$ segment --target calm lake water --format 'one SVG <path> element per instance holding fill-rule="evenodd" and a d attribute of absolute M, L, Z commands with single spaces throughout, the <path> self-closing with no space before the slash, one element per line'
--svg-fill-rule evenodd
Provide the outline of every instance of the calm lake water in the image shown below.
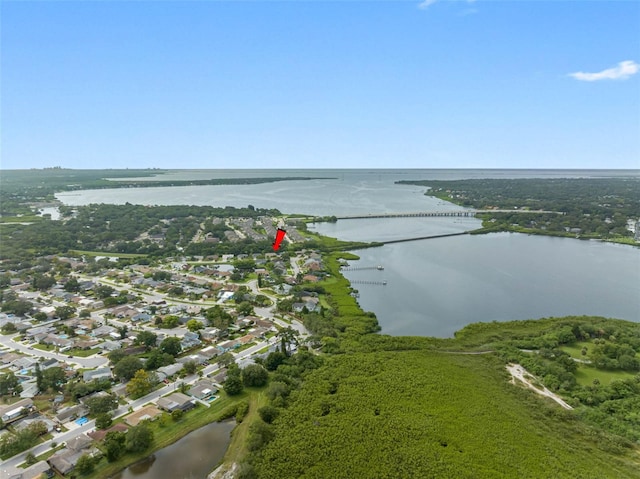
<path fill-rule="evenodd" d="M 354 285 L 361 293 L 359 300 L 364 309 L 376 312 L 384 333 L 399 335 L 425 335 L 446 337 L 470 322 L 534 318 L 556 315 L 591 314 L 640 321 L 640 248 L 557 238 L 511 234 L 494 234 L 479 236 L 463 236 L 396 244 L 359 251 L 361 265 L 384 265 L 385 271 L 348 272 L 347 277 L 353 281 L 387 279 L 387 286 Z M 330 177 L 335 179 L 282 182 L 248 185 L 92 190 L 62 193 L 56 196 L 67 205 L 82 205 L 92 203 L 183 204 L 279 208 L 282 212 L 323 215 L 454 210 L 460 207 L 424 195 L 425 187 L 395 185 L 396 180 L 407 179 L 524 178 L 640 176 L 640 171 L 572 170 L 189 170 L 160 175 L 159 179 L 191 179 L 284 176 Z M 344 219 L 335 224 L 316 224 L 316 231 L 346 240 L 380 241 L 464 231 L 478 227 L 481 222 L 472 218 L 440 218 Z"/>
<path fill-rule="evenodd" d="M 384 333 L 395 335 L 422 335 L 449 337 L 468 323 L 480 321 L 497 321 L 571 315 L 598 315 L 640 321 L 640 251 L 631 247 L 590 241 L 506 233 L 488 235 L 462 236 L 395 244 L 355 251 L 362 259 L 351 262 L 352 266 L 383 266 L 384 270 L 349 271 L 344 273 L 361 295 L 358 300 L 363 309 L 375 312 Z M 348 224 L 343 233 L 340 221 L 336 224 L 324 224 L 316 229 L 322 233 L 347 239 L 360 240 L 370 237 L 383 237 L 376 227 L 361 228 L 357 232 Z M 359 281 L 378 281 L 387 280 L 387 286 L 355 284 Z M 387 228 L 397 230 L 390 219 L 386 224 Z M 385 239 L 393 239 L 387 229 Z M 432 225 L 424 230 L 436 229 Z"/>
<path fill-rule="evenodd" d="M 189 434 L 173 444 L 156 452 L 144 460 L 129 467 L 112 478 L 114 479 L 204 479 L 215 467 L 221 460 L 225 453 L 230 441 L 230 434 L 235 424 L 232 420 L 219 423 L 212 423 Z"/>
<path fill-rule="evenodd" d="M 298 213 L 316 215 L 340 215 L 364 213 L 397 212 L 408 212 L 438 209 L 454 209 L 459 208 L 422 195 L 427 188 L 423 187 L 393 184 L 399 180 L 485 178 L 523 178 L 640 176 L 640 171 L 614 170 L 432 170 L 426 169 L 376 170 L 189 170 L 175 171 L 153 178 L 140 179 L 175 180 L 227 178 L 286 177 L 321 177 L 334 179 L 303 181 L 291 181 L 245 185 L 192 186 L 160 188 L 102 189 L 60 193 L 55 196 L 64 203 L 70 205 L 84 205 L 93 203 L 161 205 L 174 204 L 245 207 L 250 204 L 264 208 L 276 208 L 286 213 Z"/>

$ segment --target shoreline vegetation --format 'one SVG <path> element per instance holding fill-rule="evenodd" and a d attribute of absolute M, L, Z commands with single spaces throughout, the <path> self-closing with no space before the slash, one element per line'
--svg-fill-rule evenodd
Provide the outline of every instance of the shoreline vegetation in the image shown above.
<path fill-rule="evenodd" d="M 494 212 L 487 211 L 477 215 L 482 221 L 482 227 L 469 234 L 485 234 L 495 232 L 515 232 L 527 234 L 599 240 L 630 245 L 640 247 L 639 236 L 628 228 L 629 221 L 640 222 L 640 198 L 637 193 L 640 189 L 640 179 L 636 177 L 621 178 L 485 179 L 455 180 L 398 180 L 396 184 L 424 186 L 429 187 L 425 194 L 464 207 L 480 209 L 514 209 L 514 213 Z M 527 210 L 542 210 L 557 212 L 549 214 L 525 214 Z"/>
<path fill-rule="evenodd" d="M 438 477 L 479 477 L 634 478 L 640 466 L 640 420 L 637 413 L 640 402 L 640 325 L 634 322 L 587 316 L 469 324 L 450 338 L 381 335 L 375 314 L 363 311 L 340 267 L 347 261 L 358 260 L 358 256 L 346 250 L 377 246 L 383 243 L 345 242 L 299 228 L 300 234 L 312 239 L 304 245 L 322 252 L 324 278 L 315 283 L 302 283 L 300 287 L 319 296 L 323 312 L 303 312 L 295 315 L 311 334 L 294 355 L 286 349 L 264 361 L 269 376 L 266 386 L 246 388 L 240 395 L 229 396 L 225 392 L 206 410 L 202 405 L 174 421 L 171 417 L 151 424 L 155 439 L 152 447 L 140 453 L 128 453 L 115 462 L 100 461 L 92 473 L 76 477 L 106 478 L 207 424 L 234 416 L 238 422 L 216 478 L 233 468 L 237 479 L 267 478 Z M 9 266 L 37 260 L 42 255 L 81 251 L 123 253 L 119 264 L 159 264 L 179 250 L 134 245 L 140 229 L 151 229 L 168 217 L 176 218 L 164 234 L 188 255 L 201 254 L 180 239 L 193 237 L 193 228 L 212 216 L 230 217 L 238 213 L 252 217 L 275 210 L 196 207 L 145 207 L 133 205 L 93 205 L 77 208 L 77 216 L 66 220 L 4 227 L 2 259 Z M 570 411 L 524 387 L 510 384 L 506 364 L 520 364 L 531 374 L 530 383 L 548 388 L 574 408 Z M 30 204 L 44 193 L 32 185 L 25 193 L 1 192 L 13 202 L 6 207 L 32 212 Z M 270 243 L 238 244 L 237 249 L 254 248 L 256 252 L 272 251 Z M 88 224 L 95 230 L 78 245 L 79 235 Z M 230 246 L 208 245 L 208 254 Z M 277 307 L 285 312 L 290 305 L 283 299 Z M 283 252 L 291 255 L 297 245 L 287 245 Z M 99 229 L 109 222 L 109 231 Z"/>

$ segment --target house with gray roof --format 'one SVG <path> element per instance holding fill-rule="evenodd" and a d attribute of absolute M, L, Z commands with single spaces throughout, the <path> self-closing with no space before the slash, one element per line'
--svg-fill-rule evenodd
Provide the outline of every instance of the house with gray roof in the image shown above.
<path fill-rule="evenodd" d="M 206 379 L 202 379 L 194 384 L 189 390 L 188 393 L 191 396 L 198 399 L 203 400 L 210 397 L 218 392 L 218 388 L 214 386 L 213 382 Z"/>
<path fill-rule="evenodd" d="M 28 370 L 35 368 L 36 360 L 30 357 L 21 357 L 15 360 L 11 364 L 10 369 L 15 371 Z"/>
<path fill-rule="evenodd" d="M 40 461 L 24 469 L 17 468 L 11 471 L 7 471 L 6 479 L 33 479 L 52 478 L 55 474 L 50 465 L 45 461 Z"/>
<path fill-rule="evenodd" d="M 84 416 L 88 414 L 88 409 L 83 405 L 78 404 L 64 408 L 59 410 L 57 415 L 53 417 L 57 422 L 61 424 L 75 418 Z"/>
<path fill-rule="evenodd" d="M 67 447 L 59 451 L 47 460 L 51 467 L 61 474 L 66 475 L 73 471 L 80 457 L 85 454 L 91 457 L 97 457 L 101 455 L 100 451 L 96 447 L 91 447 L 92 439 L 83 434 L 67 441 Z"/>
<path fill-rule="evenodd" d="M 173 393 L 166 397 L 158 399 L 157 404 L 159 408 L 164 410 L 168 412 L 172 412 L 178 410 L 187 411 L 195 407 L 195 400 L 188 396 L 184 394 L 180 393 Z"/>
<path fill-rule="evenodd" d="M 181 342 L 181 344 L 183 349 L 189 349 L 200 345 L 201 343 L 198 333 L 194 332 L 186 332 Z"/>
<path fill-rule="evenodd" d="M 94 370 L 86 371 L 83 372 L 83 381 L 88 382 L 98 379 L 107 378 L 111 379 L 113 376 L 110 367 L 101 367 L 103 368 L 98 368 Z"/>
<path fill-rule="evenodd" d="M 174 363 L 176 364 L 172 364 L 165 366 L 161 367 L 157 369 L 157 373 L 161 373 L 164 374 L 165 378 L 170 377 L 176 374 L 183 369 L 184 365 L 180 363 Z"/>
<path fill-rule="evenodd" d="M 109 335 L 111 333 L 116 331 L 116 328 L 107 325 L 103 325 L 95 329 L 91 332 L 91 336 L 96 337 L 101 337 Z"/>
<path fill-rule="evenodd" d="M 194 362 L 199 365 L 203 363 L 208 359 L 202 355 L 198 354 L 194 354 L 187 356 L 183 357 L 176 360 L 178 363 L 186 364 L 184 363 L 190 362 Z"/>
<path fill-rule="evenodd" d="M 102 349 L 108 351 L 112 351 L 118 349 L 122 347 L 121 343 L 118 341 L 110 340 L 106 340 L 98 344 L 98 346 Z"/>

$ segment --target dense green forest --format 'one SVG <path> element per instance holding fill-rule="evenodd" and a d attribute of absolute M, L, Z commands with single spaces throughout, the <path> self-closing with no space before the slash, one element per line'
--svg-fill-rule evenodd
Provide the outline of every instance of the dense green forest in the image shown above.
<path fill-rule="evenodd" d="M 635 177 L 620 178 L 485 179 L 400 181 L 396 183 L 426 186 L 430 188 L 426 194 L 467 207 L 482 209 L 488 208 L 555 211 L 563 214 L 490 213 L 483 215 L 485 231 L 517 231 L 557 235 L 576 235 L 577 231 L 581 236 L 597 238 L 632 237 L 633 233 L 627 230 L 627 219 L 640 219 L 640 179 Z"/>
<path fill-rule="evenodd" d="M 255 468 L 263 478 L 333 478 L 479 477 L 528 478 L 551 477 L 615 478 L 638 477 L 636 466 L 630 461 L 603 451 L 604 440 L 613 441 L 605 446 L 616 451 L 621 448 L 611 439 L 601 437 L 575 419 L 572 413 L 544 404 L 530 393 L 509 384 L 502 363 L 494 357 L 444 354 L 427 351 L 398 351 L 339 355 L 307 377 L 302 388 L 290 395 L 290 405 L 272 424 L 273 439 L 255 456 Z"/>
<path fill-rule="evenodd" d="M 43 220 L 27 225 L 17 224 L 5 224 L 0 227 L 3 242 L 1 259 L 16 259 L 51 254 L 66 253 L 71 250 L 84 250 L 123 253 L 146 254 L 159 257 L 175 254 L 178 248 L 187 248 L 186 254 L 240 253 L 261 252 L 271 250 L 270 241 L 255 242 L 247 240 L 234 243 L 224 242 L 220 245 L 192 243 L 192 239 L 203 223 L 211 231 L 216 231 L 216 227 L 211 222 L 212 218 L 273 216 L 279 214 L 278 210 L 255 208 L 251 206 L 246 208 L 195 206 L 158 206 L 98 204 L 73 208 L 62 205 L 59 209 L 63 217 L 62 221 Z M 147 239 L 142 239 L 139 235 L 153 228 L 164 235 L 163 247 Z"/>
<path fill-rule="evenodd" d="M 640 376 L 635 368 L 627 380 L 581 386 L 574 379 L 579 368 L 592 368 L 602 373 L 603 381 L 609 370 L 572 361 L 560 348 L 580 341 L 604 339 L 617 345 L 618 353 L 640 350 L 640 327 L 636 323 L 592 317 L 576 317 L 499 323 L 480 323 L 467 326 L 452 339 L 364 335 L 357 341 L 351 332 L 338 333 L 336 339 L 349 346 L 338 350 L 321 364 L 306 368 L 292 358 L 274 371 L 269 396 L 277 412 L 270 416 L 269 422 L 253 426 L 249 442 L 251 451 L 239 477 L 280 478 L 423 477 L 638 478 L 638 444 L 640 440 Z M 576 408 L 569 411 L 520 387 L 509 384 L 505 364 L 518 361 Z"/>

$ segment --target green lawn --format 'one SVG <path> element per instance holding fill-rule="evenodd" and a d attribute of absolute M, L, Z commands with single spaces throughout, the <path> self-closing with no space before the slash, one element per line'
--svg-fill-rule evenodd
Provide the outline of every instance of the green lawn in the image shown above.
<path fill-rule="evenodd" d="M 575 374 L 577 382 L 581 385 L 592 385 L 594 379 L 598 379 L 602 385 L 608 385 L 614 380 L 621 380 L 634 378 L 635 374 L 630 372 L 622 371 L 609 371 L 601 370 L 585 365 L 580 365 L 576 373 Z"/>
<path fill-rule="evenodd" d="M 50 344 L 34 344 L 32 347 L 35 349 L 37 349 L 45 351 L 50 351 L 55 350 L 55 346 Z"/>
<path fill-rule="evenodd" d="M 80 357 L 87 357 L 98 353 L 101 350 L 98 348 L 95 348 L 91 349 L 71 349 L 65 352 L 68 356 L 69 355 Z"/>
<path fill-rule="evenodd" d="M 261 407 L 268 404 L 268 400 L 263 390 L 251 388 L 247 390 L 250 392 L 249 401 L 249 411 L 243 421 L 233 430 L 231 442 L 223 459 L 223 463 L 228 466 L 239 461 L 247 454 L 247 440 L 250 426 L 255 422 L 260 420 L 257 410 Z"/>
<path fill-rule="evenodd" d="M 87 357 L 98 353 L 101 350 L 98 348 L 91 349 L 71 349 L 60 353 L 63 354 L 80 357 Z M 35 344 L 32 348 L 47 351 L 53 351 L 57 348 L 53 345 L 47 344 Z"/>
<path fill-rule="evenodd" d="M 592 341 L 583 341 L 579 342 L 576 342 L 570 345 L 566 345 L 559 348 L 564 351 L 574 358 L 584 360 L 588 359 L 588 355 L 590 350 L 593 345 Z M 586 356 L 581 355 L 581 351 L 585 346 L 588 351 Z"/>

